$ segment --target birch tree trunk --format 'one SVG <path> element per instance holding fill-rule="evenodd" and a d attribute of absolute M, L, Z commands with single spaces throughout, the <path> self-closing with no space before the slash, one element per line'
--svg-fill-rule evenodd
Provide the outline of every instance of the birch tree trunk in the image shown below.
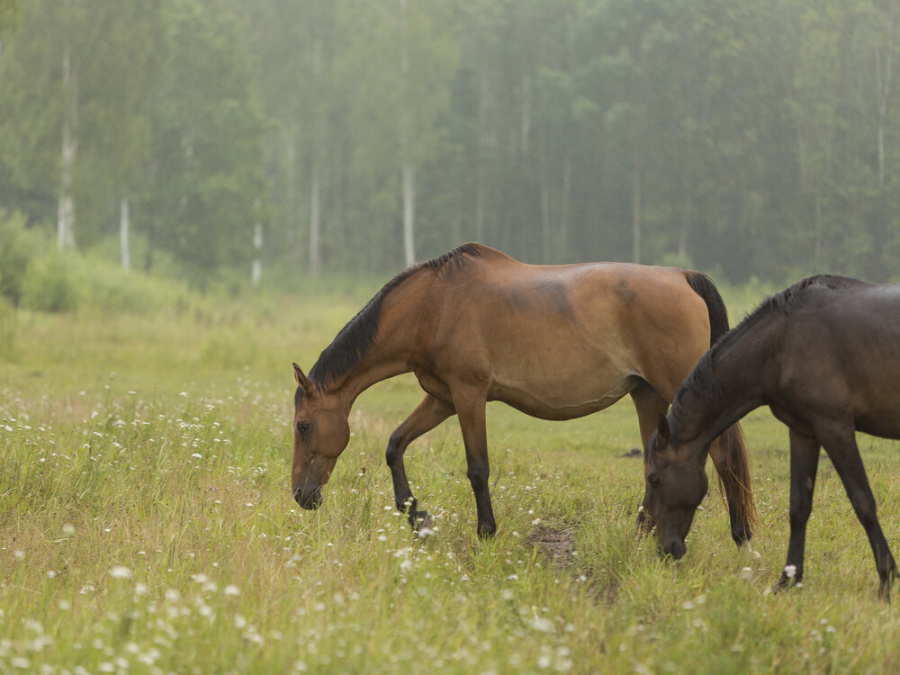
<path fill-rule="evenodd" d="M 127 270 L 131 270 L 130 241 L 130 216 L 129 201 L 127 197 L 122 197 L 120 203 L 120 243 L 121 259 L 123 268 Z"/>
<path fill-rule="evenodd" d="M 877 127 L 877 153 L 879 185 L 884 186 L 884 173 L 885 147 L 884 128 L 892 81 L 893 45 L 896 25 L 895 6 L 894 1 L 892 0 L 888 4 L 888 38 L 883 59 L 879 49 L 875 48 L 877 101 L 878 122 Z"/>
<path fill-rule="evenodd" d="M 403 194 L 403 234 L 405 261 L 407 266 L 412 265 L 416 260 L 414 244 L 415 187 L 415 167 L 410 164 L 405 164 L 402 170 Z"/>
<path fill-rule="evenodd" d="M 320 244 L 321 232 L 320 195 L 321 190 L 320 179 L 320 168 L 321 160 L 319 142 L 319 111 L 317 107 L 314 113 L 315 119 L 313 132 L 312 171 L 310 205 L 309 254 L 309 270 L 312 275 L 318 275 L 321 264 L 321 248 Z M 313 73 L 314 83 L 313 90 L 318 92 L 321 73 L 321 41 L 316 41 L 313 47 Z M 313 105 L 318 106 L 318 102 Z"/>
<path fill-rule="evenodd" d="M 318 153 L 314 152 L 313 158 L 311 188 L 310 211 L 309 256 L 309 270 L 312 275 L 318 275 L 321 261 L 320 256 L 320 232 L 321 228 L 320 215 L 320 193 L 319 162 Z"/>
<path fill-rule="evenodd" d="M 73 190 L 73 172 L 77 153 L 78 95 L 77 73 L 71 68 L 70 50 L 67 44 L 64 49 L 62 62 L 64 97 L 62 141 L 62 156 L 58 208 L 57 233 L 57 246 L 60 251 L 66 248 L 74 248 L 75 244 L 74 234 L 75 212 Z"/>
<path fill-rule="evenodd" d="M 404 109 L 399 116 L 400 122 L 400 138 L 403 203 L 403 238 L 405 262 L 407 266 L 412 265 L 415 261 L 414 234 L 415 202 L 415 166 L 411 158 L 412 153 L 409 122 L 412 118 L 410 109 Z M 402 90 L 405 94 L 409 92 L 409 48 L 408 25 L 408 0 L 400 0 L 401 40 L 400 66 L 402 85 Z M 412 105 L 409 95 L 405 95 L 401 97 L 401 106 L 406 107 Z"/>
<path fill-rule="evenodd" d="M 479 128 L 478 151 L 476 177 L 476 192 L 475 239 L 479 242 L 484 242 L 485 236 L 485 169 L 484 164 L 486 160 L 488 144 L 487 115 L 490 94 L 487 71 L 482 69 L 480 75 L 480 89 L 478 122 Z"/>
<path fill-rule="evenodd" d="M 262 225 L 258 220 L 258 216 L 261 205 L 261 200 L 258 196 L 254 201 L 254 206 L 257 217 L 257 221 L 254 225 L 253 242 L 255 257 L 252 264 L 251 279 L 252 285 L 257 286 L 260 284 L 262 272 L 262 261 L 263 229 Z"/>
<path fill-rule="evenodd" d="M 560 250 L 564 256 L 568 254 L 568 237 L 569 215 L 569 208 L 571 188 L 571 159 L 567 152 L 564 162 L 562 191 L 560 211 L 560 221 L 559 230 Z"/>
<path fill-rule="evenodd" d="M 546 264 L 550 263 L 551 241 L 551 217 L 550 182 L 548 165 L 549 161 L 546 138 L 546 134 L 541 134 L 540 153 L 540 192 L 541 220 L 542 262 Z"/>
<path fill-rule="evenodd" d="M 255 223 L 254 229 L 253 243 L 256 257 L 253 261 L 251 275 L 251 281 L 254 286 L 258 286 L 260 284 L 262 272 L 262 265 L 261 254 L 263 239 L 263 232 L 261 223 Z"/>
<path fill-rule="evenodd" d="M 635 137 L 633 148 L 633 165 L 632 188 L 633 192 L 632 215 L 633 250 L 632 255 L 632 260 L 635 264 L 640 262 L 641 239 L 641 171 L 639 142 Z"/>

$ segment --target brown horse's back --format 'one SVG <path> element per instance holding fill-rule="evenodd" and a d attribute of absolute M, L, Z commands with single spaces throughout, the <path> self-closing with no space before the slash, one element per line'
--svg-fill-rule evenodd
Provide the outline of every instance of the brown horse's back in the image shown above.
<path fill-rule="evenodd" d="M 571 419 L 606 408 L 645 381 L 668 400 L 711 343 L 708 310 L 705 301 L 690 288 L 684 270 L 614 263 L 549 266 L 525 265 L 488 248 L 483 256 L 451 274 L 431 281 L 428 320 L 421 323 L 417 369 L 424 386 L 435 379 L 460 378 L 484 385 L 489 399 L 503 401 L 529 414 L 546 419 Z"/>

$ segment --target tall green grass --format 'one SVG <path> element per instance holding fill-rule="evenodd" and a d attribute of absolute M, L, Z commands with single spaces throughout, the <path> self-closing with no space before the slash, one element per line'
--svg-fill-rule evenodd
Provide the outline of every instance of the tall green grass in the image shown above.
<path fill-rule="evenodd" d="M 643 476 L 642 461 L 620 456 L 640 443 L 634 411 L 627 400 L 600 414 L 570 423 L 541 423 L 496 403 L 488 407 L 492 492 L 500 531 L 491 541 L 478 541 L 461 440 L 454 418 L 414 443 L 407 454 L 408 471 L 419 502 L 435 515 L 436 536 L 419 540 L 396 511 L 383 454 L 388 436 L 421 397 L 413 377 L 378 384 L 360 398 L 351 417 L 352 441 L 339 461 L 319 511 L 302 512 L 290 497 L 292 359 L 308 366 L 366 298 L 296 294 L 259 296 L 212 304 L 188 294 L 184 311 L 47 313 L 19 310 L 15 356 L 0 367 L 0 672 L 97 673 L 398 673 L 572 673 L 891 672 L 900 669 L 898 610 L 877 600 L 877 579 L 869 546 L 831 466 L 823 460 L 809 532 L 805 587 L 774 596 L 769 589 L 780 573 L 787 545 L 788 467 L 786 430 L 763 411 L 746 420 L 761 526 L 754 541 L 759 559 L 735 550 L 721 498 L 713 491 L 696 517 L 686 558 L 674 565 L 658 559 L 653 541 L 635 537 L 634 525 Z M 894 443 L 864 438 L 863 452 L 887 537 L 896 546 L 900 525 L 900 463 Z"/>

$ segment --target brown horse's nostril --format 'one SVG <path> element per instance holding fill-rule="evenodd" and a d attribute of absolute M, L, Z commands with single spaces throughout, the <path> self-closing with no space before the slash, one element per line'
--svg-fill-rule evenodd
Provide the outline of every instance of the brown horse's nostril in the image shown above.
<path fill-rule="evenodd" d="M 321 487 L 319 486 L 312 488 L 296 488 L 294 491 L 294 498 L 303 509 L 310 510 L 317 509 L 320 505 L 322 500 Z"/>

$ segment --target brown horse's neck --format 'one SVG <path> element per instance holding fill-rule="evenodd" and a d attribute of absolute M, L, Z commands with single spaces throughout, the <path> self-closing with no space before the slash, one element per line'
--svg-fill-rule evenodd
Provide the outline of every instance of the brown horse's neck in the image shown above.
<path fill-rule="evenodd" d="M 371 386 L 379 382 L 413 370 L 412 359 L 415 338 L 422 310 L 428 301 L 428 291 L 433 278 L 429 270 L 424 269 L 410 277 L 384 297 L 380 312 L 376 339 L 364 356 L 344 373 L 319 386 L 322 394 L 339 397 L 348 414 L 358 396 Z"/>

